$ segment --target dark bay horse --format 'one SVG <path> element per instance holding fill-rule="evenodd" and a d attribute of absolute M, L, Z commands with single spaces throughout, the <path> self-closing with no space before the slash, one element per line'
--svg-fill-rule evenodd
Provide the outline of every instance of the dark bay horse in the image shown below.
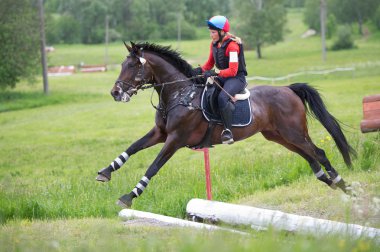
<path fill-rule="evenodd" d="M 108 166 L 98 172 L 97 181 L 108 182 L 111 178 L 111 173 L 120 168 L 131 156 L 139 151 L 160 143 L 165 144 L 142 178 L 131 192 L 120 197 L 118 203 L 124 207 L 130 207 L 134 198 L 140 196 L 152 178 L 179 148 L 198 146 L 202 141 L 208 128 L 208 123 L 204 118 L 200 109 L 200 100 L 202 89 L 196 86 L 204 81 L 196 79 L 191 66 L 175 51 L 170 48 L 148 43 L 131 44 L 131 46 L 125 43 L 129 54 L 123 63 L 120 74 L 110 93 L 116 101 L 129 101 L 131 96 L 137 93 L 139 89 L 153 87 L 159 95 L 159 103 L 155 117 L 155 126 L 144 136 L 135 142 L 123 152 Z M 233 127 L 234 140 L 239 141 L 261 132 L 266 139 L 280 144 L 306 159 L 318 180 L 322 181 L 335 190 L 337 186 L 345 192 L 349 189 L 345 182 L 333 167 L 322 149 L 318 148 L 311 140 L 308 133 L 306 116 L 307 111 L 320 121 L 333 138 L 346 164 L 351 167 L 351 156 L 356 153 L 348 143 L 337 121 L 327 110 L 318 92 L 308 84 L 296 83 L 289 86 L 278 87 L 268 86 L 256 86 L 250 90 L 250 101 L 254 120 L 246 127 Z M 220 137 L 223 127 L 217 124 L 211 134 L 209 142 L 213 145 L 222 143 Z M 325 166 L 326 174 L 320 165 Z"/>

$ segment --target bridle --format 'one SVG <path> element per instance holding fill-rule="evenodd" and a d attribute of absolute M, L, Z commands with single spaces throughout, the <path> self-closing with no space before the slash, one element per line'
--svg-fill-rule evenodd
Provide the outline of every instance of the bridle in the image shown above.
<path fill-rule="evenodd" d="M 142 48 L 141 47 L 142 57 L 138 56 L 135 52 L 131 52 L 131 56 L 138 58 L 140 63 L 138 71 L 134 78 L 133 82 L 132 79 L 127 81 L 121 80 L 120 79 L 116 80 L 115 85 L 122 91 L 122 95 L 121 100 L 124 102 L 128 102 L 130 99 L 132 95 L 137 94 L 138 89 L 144 89 L 144 85 L 148 84 L 152 84 L 153 80 L 154 82 L 153 76 L 149 79 L 145 79 L 144 74 L 145 76 L 145 65 L 147 61 L 144 57 L 144 52 Z M 135 85 L 134 82 L 139 82 L 139 85 Z M 128 91 L 123 91 L 126 89 Z"/>
<path fill-rule="evenodd" d="M 145 69 L 145 64 L 150 64 L 144 57 L 144 52 L 142 47 L 141 50 L 141 57 L 136 54 L 135 52 L 131 52 L 131 56 L 136 57 L 140 62 L 138 71 L 134 78 L 134 81 L 130 80 L 126 81 L 120 79 L 116 80 L 115 84 L 122 92 L 121 101 L 126 102 L 130 101 L 131 96 L 136 94 L 139 89 L 143 90 L 151 88 L 174 84 L 181 82 L 184 82 L 202 77 L 204 75 L 190 77 L 188 78 L 167 82 L 159 83 L 155 83 L 153 74 L 149 79 L 144 79 Z M 135 81 L 139 81 L 139 85 L 133 85 Z M 194 86 L 205 86 L 204 84 L 200 84 L 196 85 Z M 126 89 L 128 91 L 123 91 Z"/>

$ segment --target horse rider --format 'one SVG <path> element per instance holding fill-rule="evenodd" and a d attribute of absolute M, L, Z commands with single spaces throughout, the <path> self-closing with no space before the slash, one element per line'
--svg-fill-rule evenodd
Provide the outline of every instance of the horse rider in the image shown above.
<path fill-rule="evenodd" d="M 208 59 L 203 66 L 194 69 L 194 73 L 199 75 L 202 74 L 207 79 L 212 76 L 217 76 L 217 80 L 226 92 L 220 92 L 219 89 L 218 102 L 218 106 L 224 127 L 221 136 L 222 143 L 227 144 L 232 144 L 234 141 L 231 129 L 232 125 L 232 114 L 235 107 L 227 93 L 229 93 L 232 97 L 244 89 L 246 85 L 245 77 L 247 74 L 242 43 L 241 39 L 229 33 L 230 27 L 228 19 L 224 16 L 217 15 L 211 18 L 207 21 L 207 23 L 212 41 L 210 47 L 210 51 Z M 212 70 L 215 64 L 217 71 Z"/>

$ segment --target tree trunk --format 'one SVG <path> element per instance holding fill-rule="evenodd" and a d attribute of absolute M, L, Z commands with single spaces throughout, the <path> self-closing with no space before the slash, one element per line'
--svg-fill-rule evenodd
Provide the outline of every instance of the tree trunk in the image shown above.
<path fill-rule="evenodd" d="M 261 45 L 259 42 L 256 47 L 257 58 L 260 59 L 262 58 L 261 49 Z"/>
<path fill-rule="evenodd" d="M 47 64 L 46 49 L 45 51 L 46 45 L 45 32 L 44 13 L 43 0 L 39 0 L 38 5 L 39 10 L 40 26 L 40 44 L 41 58 L 43 81 L 43 87 L 45 95 L 49 94 L 49 88 L 47 70 Z"/>
<path fill-rule="evenodd" d="M 360 11 L 361 10 L 357 10 L 357 14 L 359 29 L 359 34 L 362 35 L 363 35 L 363 31 L 362 27 L 363 23 L 362 15 Z"/>

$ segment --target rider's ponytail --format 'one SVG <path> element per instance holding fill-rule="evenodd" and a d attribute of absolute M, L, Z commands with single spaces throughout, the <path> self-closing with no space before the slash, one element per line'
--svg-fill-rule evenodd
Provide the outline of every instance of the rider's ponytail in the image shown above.
<path fill-rule="evenodd" d="M 241 44 L 242 44 L 242 42 L 241 38 L 236 36 L 229 32 L 227 32 L 226 35 L 230 36 L 236 43 Z"/>

